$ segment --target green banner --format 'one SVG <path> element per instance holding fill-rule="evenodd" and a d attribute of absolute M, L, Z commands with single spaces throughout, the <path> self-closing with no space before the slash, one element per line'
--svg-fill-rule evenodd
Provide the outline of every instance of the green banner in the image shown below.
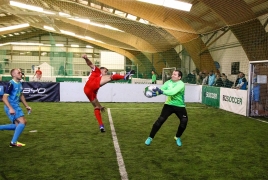
<path fill-rule="evenodd" d="M 82 82 L 82 78 L 71 78 L 65 77 L 67 78 L 63 77 L 57 77 L 56 80 L 56 82 Z"/>
<path fill-rule="evenodd" d="M 124 83 L 122 84 L 127 83 L 131 84 L 131 79 L 129 80 L 125 80 L 121 79 L 121 80 L 110 81 L 109 83 Z"/>
<path fill-rule="evenodd" d="M 202 103 L 204 104 L 218 108 L 219 108 L 220 102 L 220 89 L 219 87 L 207 86 L 202 86 Z"/>
<path fill-rule="evenodd" d="M 2 76 L 2 81 L 6 82 L 11 80 L 13 78 L 10 76 Z M 28 83 L 29 81 L 29 77 L 25 77 L 25 79 Z"/>

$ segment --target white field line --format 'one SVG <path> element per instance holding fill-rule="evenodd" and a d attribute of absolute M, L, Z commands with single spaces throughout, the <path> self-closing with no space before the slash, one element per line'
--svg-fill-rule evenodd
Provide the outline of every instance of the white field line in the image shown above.
<path fill-rule="evenodd" d="M 110 108 L 107 109 L 109 121 L 110 125 L 111 131 L 112 136 L 115 150 L 117 158 L 117 160 L 118 164 L 121 177 L 121 180 L 128 180 L 128 174 L 127 174 L 124 162 L 123 157 L 121 153 L 121 152 L 118 141 L 115 130 L 111 114 Z"/>
<path fill-rule="evenodd" d="M 142 109 L 146 110 L 151 109 L 157 109 L 155 108 L 108 108 L 111 109 L 115 109 L 113 110 L 120 109 L 120 110 L 123 109 Z M 265 121 L 252 117 L 248 117 L 257 121 L 259 121 L 264 123 L 268 123 L 267 121 Z M 205 107 L 186 107 L 186 109 L 194 109 L 203 108 Z M 161 108 L 163 107 L 158 107 Z"/>
<path fill-rule="evenodd" d="M 164 107 L 160 106 L 162 107 L 150 108 L 109 108 L 112 109 L 144 109 L 145 110 L 149 109 L 153 109 L 160 108 L 158 109 L 162 108 L 161 109 Z M 204 110 L 204 107 L 186 107 L 186 109 L 199 108 L 203 108 Z"/>
<path fill-rule="evenodd" d="M 268 123 L 267 121 L 265 121 L 252 117 L 248 117 L 254 120 L 259 121 L 264 123 Z"/>

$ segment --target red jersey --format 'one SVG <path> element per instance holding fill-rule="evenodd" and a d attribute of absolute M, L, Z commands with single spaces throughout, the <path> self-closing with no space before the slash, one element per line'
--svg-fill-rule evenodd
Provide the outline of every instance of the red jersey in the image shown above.
<path fill-rule="evenodd" d="M 88 77 L 88 79 L 84 87 L 84 92 L 90 101 L 92 101 L 96 98 L 98 90 L 100 87 L 100 83 L 102 75 L 100 69 L 98 67 L 94 66 L 94 69 L 93 67 L 92 71 Z"/>
<path fill-rule="evenodd" d="M 36 70 L 36 75 L 38 76 L 42 75 L 42 71 L 40 70 Z"/>

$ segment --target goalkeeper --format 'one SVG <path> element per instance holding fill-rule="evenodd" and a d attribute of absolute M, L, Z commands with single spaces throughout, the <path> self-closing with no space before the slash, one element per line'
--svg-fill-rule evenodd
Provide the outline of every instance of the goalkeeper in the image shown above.
<path fill-rule="evenodd" d="M 104 126 L 100 112 L 105 110 L 105 108 L 101 106 L 97 98 L 97 93 L 100 87 L 111 81 L 123 79 L 128 80 L 135 72 L 133 69 L 124 76 L 117 74 L 111 75 L 107 75 L 108 69 L 104 67 L 99 68 L 92 63 L 87 57 L 87 55 L 83 55 L 82 58 L 85 59 L 85 60 L 87 64 L 91 69 L 92 70 L 84 87 L 84 92 L 87 97 L 92 104 L 94 108 L 94 113 L 99 125 L 100 130 L 101 132 L 105 132 Z"/>
<path fill-rule="evenodd" d="M 153 125 L 153 126 L 149 135 L 145 142 L 146 145 L 150 145 L 152 141 L 156 134 L 163 124 L 171 114 L 175 113 L 178 118 L 179 118 L 180 122 L 176 134 L 174 138 L 178 146 L 182 146 L 181 137 L 186 128 L 188 120 L 187 112 L 185 106 L 184 99 L 185 85 L 183 81 L 181 80 L 182 78 L 182 72 L 178 70 L 174 70 L 172 74 L 171 79 L 165 82 L 161 88 L 160 90 L 157 86 L 153 90 L 153 96 L 157 96 L 158 95 L 163 94 L 167 96 L 167 99 L 163 107 L 160 115 Z"/>

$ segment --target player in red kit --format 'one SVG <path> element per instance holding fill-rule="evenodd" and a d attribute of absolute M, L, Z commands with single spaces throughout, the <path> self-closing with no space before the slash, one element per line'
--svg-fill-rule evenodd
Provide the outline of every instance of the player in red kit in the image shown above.
<path fill-rule="evenodd" d="M 99 68 L 92 63 L 87 57 L 87 55 L 83 55 L 82 58 L 85 59 L 85 60 L 87 64 L 92 70 L 84 87 L 84 92 L 87 97 L 92 104 L 94 108 L 94 113 L 99 125 L 100 129 L 101 132 L 105 132 L 104 125 L 102 121 L 101 112 L 105 111 L 105 108 L 101 106 L 97 98 L 97 93 L 100 87 L 111 81 L 123 79 L 128 80 L 130 76 L 136 73 L 133 69 L 124 76 L 117 74 L 111 75 L 107 75 L 108 69 L 104 67 Z"/>

